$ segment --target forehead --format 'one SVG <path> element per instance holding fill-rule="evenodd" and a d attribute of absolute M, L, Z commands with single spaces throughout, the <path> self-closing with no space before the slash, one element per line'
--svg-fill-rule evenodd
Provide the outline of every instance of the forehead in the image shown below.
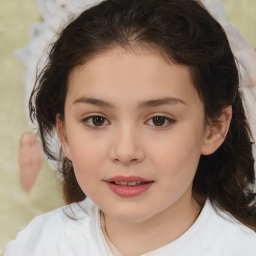
<path fill-rule="evenodd" d="M 143 100 L 147 98 L 151 98 L 168 96 L 173 97 L 180 98 L 187 101 L 192 101 L 198 96 L 192 81 L 189 67 L 183 65 L 175 64 L 163 56 L 159 51 L 146 48 L 141 48 L 125 49 L 120 47 L 116 47 L 98 54 L 82 65 L 76 68 L 70 73 L 68 81 L 68 97 L 76 98 L 84 96 L 102 98 L 107 98 L 113 101 L 122 101 Z"/>

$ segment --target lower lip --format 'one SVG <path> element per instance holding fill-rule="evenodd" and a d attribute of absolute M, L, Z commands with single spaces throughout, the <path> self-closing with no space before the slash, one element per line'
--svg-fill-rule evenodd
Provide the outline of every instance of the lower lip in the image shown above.
<path fill-rule="evenodd" d="M 150 182 L 137 186 L 125 186 L 113 184 L 114 183 L 107 182 L 107 184 L 112 191 L 116 194 L 123 197 L 133 197 L 141 194 L 150 188 L 153 183 L 154 182 Z"/>

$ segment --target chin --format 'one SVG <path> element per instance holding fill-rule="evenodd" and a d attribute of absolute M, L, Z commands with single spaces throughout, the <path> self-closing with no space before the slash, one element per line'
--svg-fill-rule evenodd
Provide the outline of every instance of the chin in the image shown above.
<path fill-rule="evenodd" d="M 142 222 L 150 218 L 149 211 L 146 211 L 144 208 L 143 210 L 139 209 L 118 209 L 115 211 L 116 210 L 112 208 L 110 211 L 104 211 L 103 209 L 103 212 L 109 216 L 111 218 L 117 220 L 115 221 L 128 222 L 134 222 L 134 223 L 138 222 Z"/>

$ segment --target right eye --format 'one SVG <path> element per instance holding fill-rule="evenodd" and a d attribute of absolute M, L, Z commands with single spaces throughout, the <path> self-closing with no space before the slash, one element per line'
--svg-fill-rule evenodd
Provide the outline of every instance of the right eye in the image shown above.
<path fill-rule="evenodd" d="M 89 126 L 94 127 L 100 127 L 104 125 L 109 124 L 109 121 L 105 118 L 101 116 L 97 115 L 93 115 L 95 116 L 90 116 L 85 118 L 84 120 L 83 118 L 83 122 L 86 122 Z"/>
<path fill-rule="evenodd" d="M 147 121 L 147 124 L 151 125 L 155 127 L 167 127 L 176 121 L 170 118 L 165 116 L 157 115 L 158 116 L 154 116 Z"/>

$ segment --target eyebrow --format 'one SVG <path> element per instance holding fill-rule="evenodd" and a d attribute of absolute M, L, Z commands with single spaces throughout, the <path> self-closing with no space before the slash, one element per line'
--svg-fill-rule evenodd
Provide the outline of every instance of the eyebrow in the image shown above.
<path fill-rule="evenodd" d="M 95 105 L 101 107 L 115 108 L 116 107 L 112 104 L 103 100 L 94 98 L 86 97 L 82 97 L 77 99 L 72 103 L 74 104 L 79 103 L 83 103 Z"/>
<path fill-rule="evenodd" d="M 186 105 L 184 101 L 180 99 L 171 97 L 164 97 L 164 98 L 149 100 L 143 101 L 139 103 L 140 108 L 155 107 L 155 106 L 168 105 L 172 105 L 180 103 Z"/>
<path fill-rule="evenodd" d="M 184 101 L 180 99 L 171 97 L 164 97 L 164 98 L 148 100 L 139 102 L 139 108 L 144 108 L 160 106 L 165 105 L 172 105 L 181 103 L 182 104 L 186 105 Z M 113 104 L 100 99 L 88 97 L 83 97 L 76 99 L 73 103 L 73 104 L 80 103 L 90 104 L 101 107 L 114 108 L 115 108 L 115 104 L 114 106 Z"/>

